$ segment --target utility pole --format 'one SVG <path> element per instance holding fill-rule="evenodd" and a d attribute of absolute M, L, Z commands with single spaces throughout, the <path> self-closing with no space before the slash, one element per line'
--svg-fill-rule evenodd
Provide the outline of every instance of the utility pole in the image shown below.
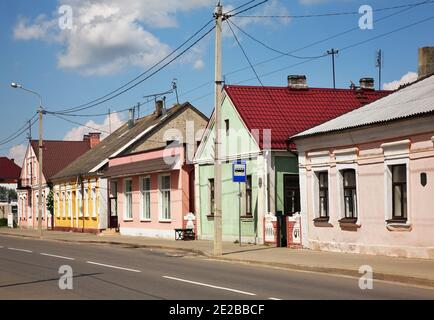
<path fill-rule="evenodd" d="M 42 164 L 43 158 L 43 138 L 42 140 L 43 132 L 43 112 L 42 103 L 41 101 L 38 112 L 39 114 L 39 152 L 38 156 L 39 167 L 38 180 L 39 188 L 38 215 L 38 228 L 40 237 L 42 237 L 43 236 L 42 231 L 42 209 L 43 211 L 42 204 L 42 176 L 43 168 Z"/>
<path fill-rule="evenodd" d="M 379 82 L 378 80 L 379 85 L 378 90 L 381 90 L 381 81 L 382 63 L 382 51 L 380 48 L 377 52 L 376 62 L 376 66 L 378 69 L 378 74 Z"/>
<path fill-rule="evenodd" d="M 43 168 L 42 164 L 43 158 L 43 142 L 42 138 L 43 132 L 43 115 L 44 113 L 42 100 L 42 96 L 38 93 L 32 90 L 25 88 L 21 85 L 14 82 L 10 84 L 12 88 L 18 88 L 38 96 L 39 100 L 39 106 L 38 110 L 39 118 L 39 145 L 38 160 L 39 164 L 38 185 L 38 225 L 38 229 L 40 237 L 44 236 L 43 235 L 42 230 L 42 208 L 43 210 L 42 203 L 42 176 Z"/>
<path fill-rule="evenodd" d="M 111 112 L 109 107 L 108 111 L 108 115 L 109 127 L 109 134 L 111 134 Z"/>
<path fill-rule="evenodd" d="M 333 78 L 333 88 L 336 88 L 335 77 L 335 55 L 338 54 L 339 50 L 336 50 L 332 48 L 332 49 L 327 51 L 327 54 L 332 56 L 332 62 Z"/>
<path fill-rule="evenodd" d="M 220 146 L 221 142 L 221 132 L 220 128 L 222 92 L 221 57 L 221 38 L 222 30 L 223 8 L 219 0 L 214 15 L 216 24 L 215 45 L 215 131 L 214 159 L 215 191 L 215 202 L 214 225 L 214 255 L 218 256 L 222 255 L 222 225 L 221 194 L 222 190 L 221 171 Z"/>
<path fill-rule="evenodd" d="M 137 105 L 137 119 L 141 118 L 140 117 L 140 102 L 138 102 Z"/>

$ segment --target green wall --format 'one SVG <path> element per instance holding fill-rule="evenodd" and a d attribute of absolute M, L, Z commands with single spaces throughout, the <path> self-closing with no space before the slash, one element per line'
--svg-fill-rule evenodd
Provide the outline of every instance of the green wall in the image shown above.
<path fill-rule="evenodd" d="M 296 155 L 286 156 L 280 156 L 274 155 L 275 181 L 275 187 L 276 201 L 275 205 L 276 211 L 284 211 L 284 183 L 283 178 L 285 174 L 298 174 L 298 159 Z"/>

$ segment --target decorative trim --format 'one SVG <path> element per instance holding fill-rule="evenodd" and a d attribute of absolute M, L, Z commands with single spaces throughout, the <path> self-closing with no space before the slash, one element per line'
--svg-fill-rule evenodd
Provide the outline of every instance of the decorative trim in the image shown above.
<path fill-rule="evenodd" d="M 338 221 L 342 230 L 349 231 L 356 231 L 362 226 L 358 224 L 357 223 L 357 218 L 343 218 L 339 220 Z"/>
<path fill-rule="evenodd" d="M 404 158 L 408 158 L 409 148 L 410 150 L 411 141 L 408 139 L 405 140 L 397 141 L 386 143 L 381 144 L 381 146 L 380 146 L 383 150 L 384 157 L 387 159 Z"/>

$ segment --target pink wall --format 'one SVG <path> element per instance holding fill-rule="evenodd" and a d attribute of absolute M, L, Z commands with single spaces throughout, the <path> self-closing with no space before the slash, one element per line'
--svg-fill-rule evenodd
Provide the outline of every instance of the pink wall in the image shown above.
<path fill-rule="evenodd" d="M 408 157 L 407 183 L 409 187 L 408 201 L 408 219 L 405 226 L 394 227 L 386 223 L 388 202 L 385 175 L 386 170 L 385 159 L 381 145 L 384 141 L 379 141 L 363 144 L 349 145 L 329 149 L 330 157 L 327 169 L 329 170 L 329 213 L 330 217 L 328 223 L 314 223 L 313 219 L 317 217 L 314 201 L 317 196 L 314 190 L 314 174 L 312 170 L 322 170 L 321 165 L 312 166 L 313 160 L 309 156 L 310 152 L 319 150 L 305 150 L 306 160 L 305 189 L 300 191 L 305 192 L 306 197 L 303 216 L 307 221 L 309 245 L 312 249 L 409 257 L 413 257 L 434 259 L 434 143 L 432 139 L 434 132 L 430 133 L 403 137 L 411 141 Z M 333 155 L 334 151 L 350 147 L 358 147 L 357 168 L 359 215 L 359 226 L 351 230 L 342 228 L 339 222 L 339 207 L 340 195 L 338 191 L 338 169 Z M 421 172 L 427 173 L 427 186 L 421 186 Z M 387 143 L 404 139 L 400 137 L 396 139 L 388 139 Z"/>

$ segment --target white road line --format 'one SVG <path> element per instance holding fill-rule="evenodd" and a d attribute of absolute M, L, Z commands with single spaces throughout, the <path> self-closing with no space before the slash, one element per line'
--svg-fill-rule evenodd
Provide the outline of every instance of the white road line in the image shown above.
<path fill-rule="evenodd" d="M 282 299 L 271 297 L 267 298 L 270 300 L 282 300 Z"/>
<path fill-rule="evenodd" d="M 8 249 L 13 251 L 17 251 L 31 253 L 33 252 L 30 250 L 15 248 L 9 247 Z"/>
<path fill-rule="evenodd" d="M 187 280 L 173 277 L 167 276 L 163 276 L 163 278 L 179 281 L 188 283 L 217 289 L 229 291 L 246 295 L 255 296 L 256 294 L 248 292 L 238 290 L 229 288 L 212 285 L 204 283 Z"/>
<path fill-rule="evenodd" d="M 126 268 L 110 265 L 99 263 L 94 262 L 90 261 L 88 261 L 85 263 L 96 265 L 112 268 L 117 269 L 133 272 L 139 273 L 142 271 L 133 269 Z"/>
<path fill-rule="evenodd" d="M 75 258 L 66 257 L 64 256 L 55 255 L 46 253 L 40 253 L 41 255 L 46 256 L 57 258 L 69 260 L 75 260 Z"/>
<path fill-rule="evenodd" d="M 5 248 L 2 246 L 0 246 L 0 248 Z"/>

